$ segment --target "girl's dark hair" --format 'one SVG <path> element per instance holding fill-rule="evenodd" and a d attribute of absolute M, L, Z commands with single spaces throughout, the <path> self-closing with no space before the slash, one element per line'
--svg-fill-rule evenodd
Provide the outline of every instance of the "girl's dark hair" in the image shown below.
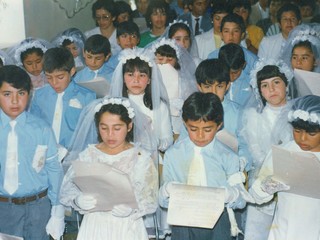
<path fill-rule="evenodd" d="M 65 41 L 64 39 L 61 45 L 61 47 L 65 48 L 71 44 L 74 43 L 74 42 L 69 39 L 65 39 Z"/>
<path fill-rule="evenodd" d="M 124 63 L 122 71 L 123 77 L 126 72 L 130 72 L 139 71 L 139 72 L 147 74 L 150 80 L 150 83 L 147 85 L 143 99 L 145 106 L 151 110 L 153 110 L 152 101 L 151 91 L 151 87 L 152 81 L 151 82 L 152 77 L 152 69 L 148 64 L 148 63 L 138 57 L 134 58 L 136 59 L 131 59 L 127 60 L 125 64 Z M 124 97 L 128 97 L 128 89 L 123 78 L 123 89 L 122 96 Z"/>
<path fill-rule="evenodd" d="M 182 108 L 182 117 L 185 122 L 189 121 L 187 120 L 196 121 L 201 120 L 206 122 L 211 121 L 215 122 L 218 125 L 223 122 L 223 117 L 224 113 L 222 105 L 220 100 L 218 96 L 212 93 L 207 93 L 195 92 L 188 97 L 185 101 Z"/>
<path fill-rule="evenodd" d="M 261 70 L 257 72 L 257 84 L 259 92 L 260 95 L 264 105 L 266 104 L 266 101 L 262 95 L 261 90 L 261 83 L 263 80 L 275 77 L 280 77 L 284 82 L 287 87 L 288 85 L 288 80 L 284 73 L 280 72 L 279 68 L 277 66 L 273 65 L 265 65 Z"/>
<path fill-rule="evenodd" d="M 175 33 L 180 30 L 185 30 L 189 36 L 190 38 L 190 47 L 192 43 L 191 36 L 191 31 L 190 29 L 186 24 L 182 23 L 176 23 L 172 25 L 171 25 L 168 32 L 168 36 L 171 40 L 172 39 Z"/>
<path fill-rule="evenodd" d="M 23 61 L 27 58 L 27 56 L 31 54 L 36 53 L 38 56 L 43 57 L 44 53 L 42 50 L 42 49 L 35 47 L 31 47 L 33 48 L 28 48 L 28 49 L 22 52 L 21 51 L 20 58 L 20 59 L 23 65 Z"/>
<path fill-rule="evenodd" d="M 308 40 L 304 40 L 306 41 L 301 41 L 296 44 L 293 46 L 291 54 L 292 54 L 295 49 L 299 47 L 303 47 L 306 48 L 312 52 L 314 56 L 314 58 L 317 58 L 319 55 L 320 54 L 314 51 L 317 51 L 315 47 L 313 50 L 311 42 Z"/>
<path fill-rule="evenodd" d="M 298 119 L 290 123 L 294 129 L 304 130 L 309 133 L 320 132 L 320 125 L 316 123 L 311 123 L 307 121 L 305 121 L 301 119 Z"/>
<path fill-rule="evenodd" d="M 158 54 L 162 56 L 174 58 L 176 59 L 176 62 L 174 67 L 176 70 L 180 70 L 181 67 L 178 61 L 176 50 L 169 45 L 165 44 L 157 48 L 155 54 Z"/>
<path fill-rule="evenodd" d="M 129 118 L 128 110 L 123 105 L 119 104 L 114 104 L 108 103 L 110 104 L 103 105 L 99 111 L 95 113 L 94 119 L 96 128 L 97 129 L 98 139 L 99 142 L 102 142 L 102 139 L 99 130 L 99 126 L 102 115 L 107 112 L 111 114 L 119 115 L 120 116 L 120 120 L 126 123 L 127 127 L 132 121 L 133 120 Z M 133 141 L 133 128 L 127 133 L 126 137 L 126 141 L 129 142 Z"/>

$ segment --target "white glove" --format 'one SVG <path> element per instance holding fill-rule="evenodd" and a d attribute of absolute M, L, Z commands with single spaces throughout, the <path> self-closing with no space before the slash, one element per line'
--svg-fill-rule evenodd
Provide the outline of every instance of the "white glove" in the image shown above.
<path fill-rule="evenodd" d="M 94 196 L 90 195 L 82 194 L 78 196 L 77 196 L 75 200 L 74 201 L 77 206 L 81 209 L 87 211 L 93 209 L 96 205 L 97 201 Z"/>
<path fill-rule="evenodd" d="M 118 204 L 120 205 L 115 205 L 112 210 L 111 213 L 113 216 L 118 217 L 127 217 L 133 213 L 133 209 L 127 205 L 123 204 Z"/>
<path fill-rule="evenodd" d="M 224 189 L 226 189 L 225 199 L 225 203 L 227 203 L 227 207 L 235 209 L 238 208 L 244 208 L 245 204 L 246 206 L 246 201 L 242 198 L 238 189 L 236 188 L 238 187 L 232 187 L 228 186 Z"/>
<path fill-rule="evenodd" d="M 47 234 L 52 236 L 53 239 L 61 239 L 59 238 L 63 235 L 65 227 L 64 217 L 64 213 L 65 211 L 63 206 L 61 205 L 56 205 L 58 206 L 53 206 L 51 210 L 51 216 L 46 226 L 46 230 Z"/>
<path fill-rule="evenodd" d="M 261 185 L 261 189 L 267 193 L 271 195 L 272 195 L 277 192 L 281 191 L 285 191 L 290 189 L 290 186 L 287 185 L 277 180 L 273 179 L 272 180 L 272 176 L 268 176 L 265 180 L 262 181 Z"/>

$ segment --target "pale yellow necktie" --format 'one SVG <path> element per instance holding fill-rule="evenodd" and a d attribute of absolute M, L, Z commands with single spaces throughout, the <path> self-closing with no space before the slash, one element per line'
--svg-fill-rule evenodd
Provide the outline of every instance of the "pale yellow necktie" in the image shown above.
<path fill-rule="evenodd" d="M 201 149 L 203 149 L 199 147 L 195 147 L 194 150 L 194 155 L 192 160 L 190 164 L 188 178 L 188 182 L 186 182 L 190 185 L 201 186 L 207 186 L 207 182 L 206 173 L 205 169 L 204 160 L 201 154 Z"/>
<path fill-rule="evenodd" d="M 55 109 L 54 116 L 52 124 L 52 128 L 54 132 L 56 139 L 56 140 L 59 144 L 60 136 L 61 126 L 61 122 L 63 110 L 63 98 L 64 92 L 60 93 L 58 93 L 57 98 Z"/>
<path fill-rule="evenodd" d="M 17 122 L 15 120 L 11 120 L 13 121 L 10 121 L 11 130 L 8 135 L 7 146 L 7 152 L 5 169 L 4 184 L 4 188 L 11 196 L 18 188 L 18 139 L 15 131 L 15 127 Z"/>

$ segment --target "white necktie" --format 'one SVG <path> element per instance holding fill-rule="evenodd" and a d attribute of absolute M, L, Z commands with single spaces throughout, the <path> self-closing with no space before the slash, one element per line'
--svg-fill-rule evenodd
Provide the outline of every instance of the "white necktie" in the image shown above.
<path fill-rule="evenodd" d="M 15 120 L 11 120 L 13 121 L 10 121 L 11 130 L 8 135 L 7 146 L 7 152 L 5 170 L 4 185 L 4 189 L 11 195 L 17 190 L 18 186 L 18 146 L 17 148 L 18 143 L 18 139 L 15 130 L 15 126 L 17 122 Z"/>
<path fill-rule="evenodd" d="M 58 93 L 57 98 L 55 109 L 54 116 L 52 124 L 52 126 L 56 139 L 56 140 L 59 144 L 60 136 L 61 123 L 63 108 L 63 98 L 64 92 L 60 93 Z"/>
<path fill-rule="evenodd" d="M 190 185 L 201 186 L 207 186 L 207 181 L 206 174 L 203 157 L 202 158 L 201 152 L 201 148 L 199 147 L 195 147 L 194 150 L 194 155 L 189 168 L 188 180 L 188 184 Z"/>
<path fill-rule="evenodd" d="M 95 70 L 94 72 L 95 74 L 94 79 L 96 79 L 98 75 L 98 71 L 100 70 Z"/>

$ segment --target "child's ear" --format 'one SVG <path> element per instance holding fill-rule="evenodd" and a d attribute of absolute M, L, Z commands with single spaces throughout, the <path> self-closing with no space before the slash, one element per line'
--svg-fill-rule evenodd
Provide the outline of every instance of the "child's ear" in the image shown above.
<path fill-rule="evenodd" d="M 221 128 L 223 124 L 223 122 L 222 122 L 218 125 L 217 130 L 218 132 Z"/>
<path fill-rule="evenodd" d="M 133 123 L 131 122 L 128 126 L 128 131 L 129 133 L 132 129 Z"/>
<path fill-rule="evenodd" d="M 74 66 L 70 71 L 71 78 L 76 72 L 76 68 Z"/>
<path fill-rule="evenodd" d="M 105 62 L 107 62 L 111 56 L 111 53 L 109 53 L 105 58 Z"/>
<path fill-rule="evenodd" d="M 200 93 L 201 91 L 201 85 L 199 84 L 197 84 L 197 88 Z"/>

